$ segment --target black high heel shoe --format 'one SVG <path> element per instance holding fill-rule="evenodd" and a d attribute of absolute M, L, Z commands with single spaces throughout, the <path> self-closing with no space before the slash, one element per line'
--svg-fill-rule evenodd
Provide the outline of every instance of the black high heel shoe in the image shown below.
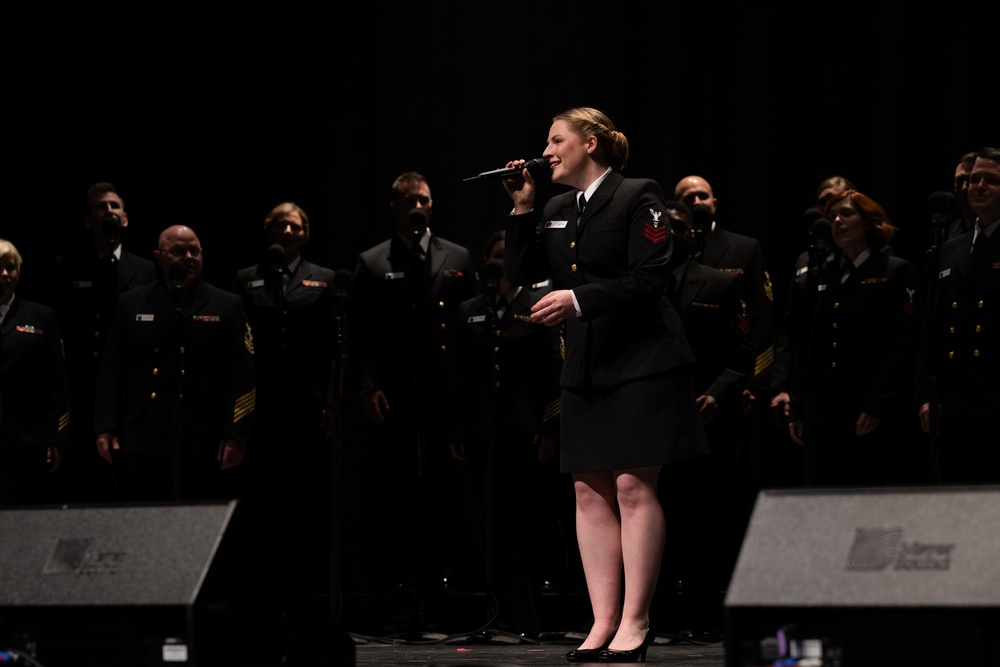
<path fill-rule="evenodd" d="M 566 655 L 566 661 L 571 662 L 592 663 L 600 661 L 600 655 L 607 649 L 607 643 L 604 646 L 592 649 L 576 649 L 569 651 Z"/>
<path fill-rule="evenodd" d="M 599 661 L 599 657 L 602 652 L 606 650 L 614 635 L 607 639 L 602 646 L 592 649 L 576 649 L 569 651 L 566 655 L 567 662 L 587 662 L 591 663 Z"/>
<path fill-rule="evenodd" d="M 639 646 L 633 649 L 618 651 L 607 649 L 601 650 L 597 656 L 597 662 L 608 663 L 620 663 L 645 662 L 648 647 L 652 644 L 655 638 L 655 632 L 649 626 L 643 640 Z"/>

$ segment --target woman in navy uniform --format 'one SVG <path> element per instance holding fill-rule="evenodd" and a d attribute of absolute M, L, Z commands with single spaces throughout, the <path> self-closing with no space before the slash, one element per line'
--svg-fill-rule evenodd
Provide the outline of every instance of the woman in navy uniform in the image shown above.
<path fill-rule="evenodd" d="M 335 270 L 308 261 L 301 252 L 310 240 L 310 221 L 306 211 L 293 202 L 281 202 L 270 211 L 263 222 L 263 239 L 268 245 L 262 261 L 236 271 L 231 291 L 242 298 L 254 338 L 256 398 L 254 425 L 245 462 L 244 496 L 256 507 L 291 556 L 301 564 L 318 591 L 328 590 L 331 518 L 329 500 L 332 489 L 332 432 L 338 387 L 336 356 L 341 346 L 339 324 L 343 317 L 335 290 Z"/>
<path fill-rule="evenodd" d="M 15 246 L 0 238 L 0 505 L 46 502 L 47 476 L 59 467 L 64 449 L 69 440 L 69 402 L 66 366 L 62 342 L 54 309 L 14 296 L 23 260 Z"/>
<path fill-rule="evenodd" d="M 566 656 L 569 661 L 642 661 L 654 637 L 648 620 L 665 541 L 665 517 L 656 492 L 661 466 L 709 453 L 698 413 L 691 378 L 692 354 L 679 319 L 664 293 L 670 276 L 671 241 L 661 189 L 654 180 L 626 178 L 620 173 L 628 158 L 628 140 L 601 110 L 577 107 L 554 116 L 545 152 L 553 182 L 573 189 L 551 198 L 542 209 L 535 209 L 536 182 L 528 169 L 502 183 L 515 204 L 506 227 L 506 266 L 513 281 L 524 286 L 552 277 L 552 289 L 532 307 L 532 320 L 552 327 L 565 323 L 565 358 L 561 379 L 560 470 L 573 475 L 576 504 L 576 530 L 594 621 L 586 640 Z M 507 167 L 524 166 L 525 160 L 514 160 Z"/>
<path fill-rule="evenodd" d="M 912 406 L 913 374 L 919 329 L 917 303 L 918 274 L 914 264 L 881 251 L 896 232 L 880 204 L 856 190 L 846 190 L 830 199 L 823 214 L 832 223 L 832 238 L 839 256 L 827 263 L 815 279 L 806 282 L 801 319 L 794 329 L 789 433 L 793 441 L 804 446 L 807 485 L 875 485 L 913 483 L 917 481 L 916 425 L 910 413 Z"/>

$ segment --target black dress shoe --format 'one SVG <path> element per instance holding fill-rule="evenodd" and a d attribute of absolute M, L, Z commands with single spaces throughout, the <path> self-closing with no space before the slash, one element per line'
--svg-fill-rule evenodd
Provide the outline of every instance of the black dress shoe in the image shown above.
<path fill-rule="evenodd" d="M 607 642 L 604 646 L 592 649 L 576 649 L 569 651 L 566 655 L 566 660 L 570 662 L 589 662 L 591 663 L 599 661 L 599 657 L 605 650 L 608 646 Z"/>
<path fill-rule="evenodd" d="M 618 651 L 607 649 L 601 651 L 597 657 L 597 662 L 608 663 L 618 663 L 645 662 L 647 650 L 655 638 L 655 634 L 651 628 L 647 628 L 646 634 L 643 640 L 639 646 L 635 648 L 622 651 Z"/>

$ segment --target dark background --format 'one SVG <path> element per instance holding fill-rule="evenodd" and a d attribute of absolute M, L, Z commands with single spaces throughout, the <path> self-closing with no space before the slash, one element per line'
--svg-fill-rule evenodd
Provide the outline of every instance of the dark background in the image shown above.
<path fill-rule="evenodd" d="M 356 253 L 389 236 L 388 187 L 400 172 L 416 168 L 428 177 L 434 194 L 434 232 L 469 246 L 478 259 L 486 236 L 499 225 L 510 204 L 499 183 L 464 183 L 462 178 L 543 152 L 552 115 L 574 105 L 596 106 L 608 112 L 632 143 L 626 175 L 655 177 L 669 196 L 676 181 L 694 172 L 709 179 L 719 199 L 719 223 L 761 239 L 778 286 L 804 242 L 802 211 L 813 205 L 819 180 L 840 172 L 885 206 L 901 232 L 894 246 L 916 260 L 931 237 L 925 200 L 932 191 L 950 189 L 954 165 L 963 151 L 1000 143 L 997 3 L 876 3 L 780 9 L 747 2 L 734 7 L 713 3 L 472 3 L 456 8 L 431 4 L 374 2 L 349 7 L 222 9 L 150 4 L 131 10 L 20 8 L 10 15 L 4 52 L 7 168 L 11 179 L 1 236 L 14 240 L 26 258 L 22 281 L 29 286 L 38 259 L 80 242 L 83 192 L 93 181 L 110 180 L 121 190 L 131 222 L 125 245 L 149 255 L 161 230 L 174 222 L 192 226 L 206 247 L 206 277 L 223 286 L 261 250 L 260 228 L 269 208 L 286 199 L 298 202 L 312 217 L 313 238 L 307 256 L 335 268 L 353 268 Z"/>

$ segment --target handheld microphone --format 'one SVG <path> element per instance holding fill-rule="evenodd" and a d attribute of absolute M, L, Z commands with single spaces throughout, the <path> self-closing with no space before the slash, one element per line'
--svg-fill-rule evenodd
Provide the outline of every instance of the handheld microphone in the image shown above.
<path fill-rule="evenodd" d="M 519 167 L 511 167 L 482 172 L 475 176 L 463 179 L 463 182 L 502 180 L 508 178 L 519 177 L 523 175 L 523 170 L 528 169 L 532 176 L 536 177 L 549 169 L 549 163 L 547 158 L 536 158 L 529 160 L 523 165 Z"/>

